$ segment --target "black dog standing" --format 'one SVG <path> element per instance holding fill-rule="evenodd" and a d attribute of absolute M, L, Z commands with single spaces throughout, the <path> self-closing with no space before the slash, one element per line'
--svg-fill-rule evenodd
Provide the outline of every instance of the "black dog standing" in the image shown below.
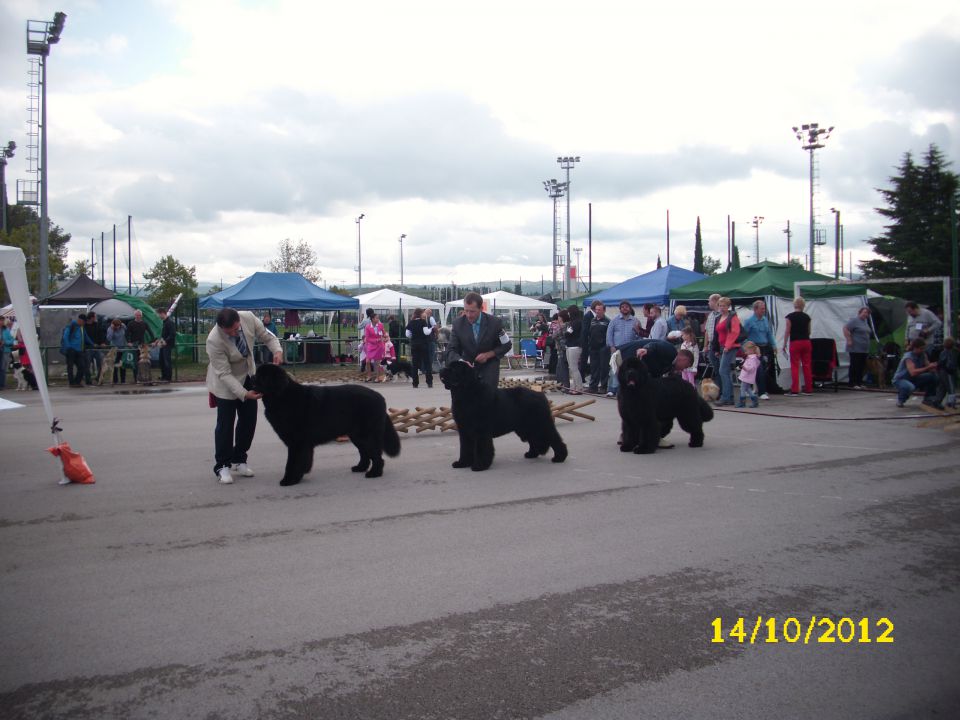
<path fill-rule="evenodd" d="M 653 377 L 642 359 L 631 357 L 624 361 L 618 372 L 620 387 L 618 398 L 618 408 L 622 423 L 622 438 L 621 451 L 647 454 L 655 452 L 661 438 L 670 434 L 675 417 L 681 428 L 690 435 L 689 447 L 701 447 L 704 441 L 703 422 L 713 419 L 713 410 L 697 393 L 693 386 L 678 376 Z"/>
<path fill-rule="evenodd" d="M 527 458 L 536 458 L 552 448 L 554 453 L 552 462 L 559 463 L 567 459 L 567 448 L 558 432 L 546 397 L 541 393 L 525 388 L 494 389 L 488 386 L 470 364 L 462 361 L 456 361 L 440 371 L 440 379 L 451 393 L 453 417 L 457 425 L 460 444 L 460 456 L 451 466 L 455 468 L 470 467 L 474 472 L 489 469 L 494 457 L 493 438 L 514 432 L 525 442 L 529 443 L 529 449 L 523 456 Z"/>
<path fill-rule="evenodd" d="M 387 413 L 385 399 L 375 391 L 359 385 L 347 385 L 329 388 L 306 386 L 295 381 L 278 365 L 266 364 L 257 368 L 254 387 L 261 394 L 266 418 L 288 449 L 288 457 L 281 486 L 295 485 L 312 469 L 315 446 L 329 442 L 345 434 L 360 452 L 360 461 L 350 469 L 355 472 L 365 472 L 368 478 L 381 477 L 384 465 L 383 453 L 395 458 L 400 452 L 400 439 Z"/>

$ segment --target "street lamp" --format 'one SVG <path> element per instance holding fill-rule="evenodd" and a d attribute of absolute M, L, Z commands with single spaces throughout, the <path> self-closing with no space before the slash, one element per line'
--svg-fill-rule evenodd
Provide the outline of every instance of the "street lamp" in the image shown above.
<path fill-rule="evenodd" d="M 755 261 L 760 263 L 759 236 L 759 227 L 765 218 L 762 216 L 754 216 L 752 223 L 752 226 L 755 230 Z"/>
<path fill-rule="evenodd" d="M 831 213 L 835 214 L 835 279 L 839 279 L 840 273 L 840 235 L 841 231 L 840 218 L 841 214 L 839 209 L 831 208 Z"/>
<path fill-rule="evenodd" d="M 361 291 L 362 285 L 362 267 L 361 244 L 361 220 L 366 216 L 362 212 L 355 221 L 357 225 L 358 245 L 358 262 L 357 266 L 358 280 L 358 295 Z"/>
<path fill-rule="evenodd" d="M 40 271 L 39 290 L 40 297 L 46 297 L 48 293 L 49 273 L 48 244 L 49 224 L 47 194 L 47 115 L 46 91 L 47 87 L 46 68 L 51 45 L 59 42 L 66 18 L 66 13 L 56 12 L 52 22 L 28 20 L 26 35 L 28 55 L 38 55 L 40 59 L 41 78 L 40 163 L 40 223 L 39 256 Z"/>
<path fill-rule="evenodd" d="M 810 152 L 810 247 L 809 270 L 814 271 L 816 219 L 815 205 L 816 181 L 815 151 L 824 147 L 824 143 L 834 129 L 834 125 L 824 129 L 819 127 L 818 123 L 812 123 L 792 128 L 797 138 L 801 143 L 802 149 Z"/>
<path fill-rule="evenodd" d="M 566 269 L 564 285 L 564 300 L 570 296 L 570 241 L 570 195 L 569 191 L 570 179 L 570 171 L 576 163 L 580 162 L 580 156 L 564 156 L 556 158 L 558 163 L 566 172 L 567 200 L 566 217 Z"/>
<path fill-rule="evenodd" d="M 401 291 L 403 290 L 404 284 L 403 257 L 403 241 L 406 236 L 405 234 L 401 234 L 399 238 L 400 248 L 400 281 Z"/>
<path fill-rule="evenodd" d="M 0 227 L 4 233 L 7 231 L 7 206 L 5 176 L 5 170 L 7 163 L 7 159 L 13 157 L 17 144 L 13 141 L 9 141 L 7 145 L 0 152 L 0 217 L 3 217 L 0 221 Z"/>
<path fill-rule="evenodd" d="M 553 273 L 552 278 L 552 293 L 557 293 L 557 276 L 556 269 L 558 265 L 557 243 L 558 233 L 557 199 L 562 198 L 569 184 L 559 182 L 555 179 L 551 179 L 543 182 L 543 185 L 549 196 L 553 201 L 553 218 L 552 222 L 553 230 L 553 240 L 551 264 Z"/>

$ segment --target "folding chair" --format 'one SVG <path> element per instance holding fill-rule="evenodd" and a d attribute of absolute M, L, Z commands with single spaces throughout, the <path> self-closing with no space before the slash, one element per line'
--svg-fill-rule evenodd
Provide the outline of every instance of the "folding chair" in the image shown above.
<path fill-rule="evenodd" d="M 815 387 L 819 381 L 821 388 L 831 381 L 834 386 L 834 391 L 838 392 L 838 360 L 835 340 L 828 338 L 815 338 L 811 340 L 812 352 L 812 376 Z"/>
<path fill-rule="evenodd" d="M 535 340 L 527 338 L 520 341 L 520 349 L 524 367 L 529 368 L 531 358 L 533 361 L 533 367 L 535 370 L 538 366 L 543 369 L 543 351 L 537 348 Z"/>

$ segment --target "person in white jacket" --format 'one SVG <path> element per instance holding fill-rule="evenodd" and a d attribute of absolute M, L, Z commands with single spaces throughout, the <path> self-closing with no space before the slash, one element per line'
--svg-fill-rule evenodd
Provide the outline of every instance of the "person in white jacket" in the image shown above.
<path fill-rule="evenodd" d="M 214 472 L 221 484 L 234 483 L 232 471 L 249 478 L 255 474 L 247 464 L 247 453 L 253 441 L 257 419 L 257 401 L 262 396 L 251 389 L 255 366 L 253 348 L 257 341 L 265 345 L 273 354 L 273 364 L 281 364 L 282 354 L 280 342 L 253 313 L 224 307 L 218 314 L 215 325 L 207 336 L 206 349 L 209 361 L 206 379 L 207 388 L 211 396 L 211 405 L 217 408 L 217 422 L 215 430 L 215 461 Z"/>

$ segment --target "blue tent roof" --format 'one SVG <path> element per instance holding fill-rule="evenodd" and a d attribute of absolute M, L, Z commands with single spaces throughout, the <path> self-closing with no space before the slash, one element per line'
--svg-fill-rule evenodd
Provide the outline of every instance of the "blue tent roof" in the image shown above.
<path fill-rule="evenodd" d="M 205 309 L 219 309 L 226 307 L 246 310 L 276 308 L 304 310 L 327 310 L 358 309 L 359 303 L 356 299 L 329 292 L 315 285 L 298 273 L 279 273 L 257 272 L 233 286 L 200 300 L 199 307 Z"/>
<path fill-rule="evenodd" d="M 596 298 L 608 306 L 616 306 L 624 299 L 634 305 L 649 303 L 668 305 L 670 290 L 703 279 L 705 275 L 672 265 L 668 265 L 651 272 L 634 277 L 584 299 L 583 304 L 587 308 Z"/>

